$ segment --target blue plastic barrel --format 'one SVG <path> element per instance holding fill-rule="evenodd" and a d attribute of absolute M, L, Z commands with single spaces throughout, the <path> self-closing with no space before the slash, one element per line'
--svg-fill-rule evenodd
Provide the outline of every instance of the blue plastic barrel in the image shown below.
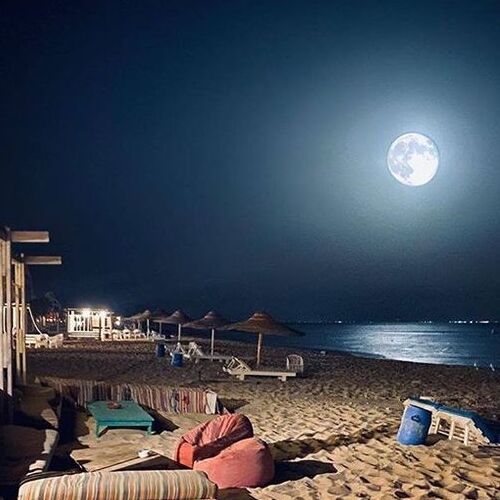
<path fill-rule="evenodd" d="M 156 345 L 155 351 L 156 349 L 156 356 L 157 358 L 161 358 L 165 357 L 166 349 L 165 344 L 159 343 Z"/>
<path fill-rule="evenodd" d="M 398 442 L 404 445 L 418 445 L 425 444 L 432 418 L 431 412 L 415 406 L 409 405 L 405 409 L 397 436 Z"/>
<path fill-rule="evenodd" d="M 178 352 L 173 352 L 172 354 L 172 358 L 171 362 L 172 366 L 177 367 L 182 367 L 183 365 L 183 357 L 182 353 Z"/>

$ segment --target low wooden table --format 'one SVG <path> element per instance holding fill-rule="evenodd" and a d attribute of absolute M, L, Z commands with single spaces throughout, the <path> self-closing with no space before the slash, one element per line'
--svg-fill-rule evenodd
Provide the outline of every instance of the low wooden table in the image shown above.
<path fill-rule="evenodd" d="M 171 470 L 179 468 L 179 464 L 160 453 L 155 451 L 151 451 L 149 456 L 144 458 L 137 457 L 137 454 L 131 454 L 117 462 L 105 464 L 99 461 L 94 462 L 85 460 L 76 460 L 79 466 L 86 472 L 104 472 L 130 470 L 149 470 L 153 469 L 158 470 Z"/>
<path fill-rule="evenodd" d="M 104 401 L 97 401 L 87 404 L 87 408 L 94 418 L 96 422 L 95 434 L 98 438 L 100 434 L 105 428 L 112 427 L 146 427 L 149 435 L 152 429 L 153 418 L 134 401 L 120 401 L 121 408 L 117 409 L 112 409 L 108 408 L 108 402 Z"/>

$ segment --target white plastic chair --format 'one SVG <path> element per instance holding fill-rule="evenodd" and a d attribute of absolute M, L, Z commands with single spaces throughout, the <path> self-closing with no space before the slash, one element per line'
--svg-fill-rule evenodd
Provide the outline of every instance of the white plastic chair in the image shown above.
<path fill-rule="evenodd" d="M 63 334 L 56 334 L 58 335 L 51 336 L 47 336 L 47 347 L 50 348 L 59 348 L 63 346 L 63 341 L 64 339 Z"/>
<path fill-rule="evenodd" d="M 286 369 L 293 372 L 303 374 L 304 370 L 304 361 L 302 357 L 302 356 L 295 354 L 291 354 L 286 357 Z"/>

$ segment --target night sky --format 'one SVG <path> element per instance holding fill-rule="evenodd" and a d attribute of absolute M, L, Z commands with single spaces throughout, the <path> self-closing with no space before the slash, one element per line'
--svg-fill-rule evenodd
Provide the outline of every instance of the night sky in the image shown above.
<path fill-rule="evenodd" d="M 68 306 L 98 305 L 129 313 L 142 306 L 184 309 L 195 317 L 214 307 L 230 318 L 241 318 L 261 308 L 284 320 L 348 319 L 365 320 L 500 317 L 500 1 L 188 1 L 162 1 L 82 2 L 70 1 L 2 2 L 0 9 L 0 107 L 1 222 L 17 229 L 48 229 L 53 243 L 28 249 L 31 254 L 62 254 L 65 264 L 59 268 L 32 269 L 34 295 L 54 291 Z M 386 152 L 397 135 L 414 130 L 435 140 L 442 160 L 434 181 L 413 189 L 396 182 L 386 167 Z"/>

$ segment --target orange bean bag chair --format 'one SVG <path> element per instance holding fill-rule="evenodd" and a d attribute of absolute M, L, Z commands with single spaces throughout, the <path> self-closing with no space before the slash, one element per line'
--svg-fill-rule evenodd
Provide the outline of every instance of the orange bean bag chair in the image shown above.
<path fill-rule="evenodd" d="M 233 414 L 229 415 L 223 415 L 202 424 L 196 427 L 182 436 L 176 448 L 174 455 L 174 460 L 187 467 L 193 468 L 195 461 L 209 458 L 216 455 L 226 448 L 239 441 L 253 436 L 253 428 L 249 419 L 245 416 L 241 414 Z"/>
<path fill-rule="evenodd" d="M 201 460 L 194 461 L 194 470 L 205 472 L 210 480 L 215 483 L 220 488 L 236 488 L 265 486 L 271 482 L 275 472 L 273 459 L 271 453 L 267 444 L 259 439 L 252 437 L 235 442 L 215 456 Z"/>

